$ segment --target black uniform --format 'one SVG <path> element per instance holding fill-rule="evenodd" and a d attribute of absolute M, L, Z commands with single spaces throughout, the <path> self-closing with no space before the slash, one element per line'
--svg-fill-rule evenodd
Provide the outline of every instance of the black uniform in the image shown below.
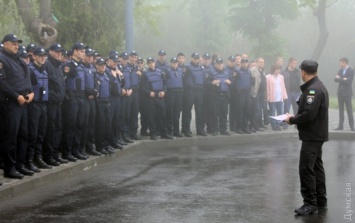
<path fill-rule="evenodd" d="M 17 54 L 15 55 L 9 53 L 4 50 L 0 56 L 0 88 L 3 95 L 2 101 L 4 108 L 5 106 L 4 113 L 0 115 L 4 118 L 4 122 L 0 124 L 7 127 L 4 130 L 4 139 L 2 144 L 4 164 L 4 175 L 13 175 L 15 168 L 19 170 L 23 167 L 26 153 L 28 137 L 27 108 L 26 104 L 19 106 L 17 99 L 20 94 L 25 97 L 30 93 L 32 93 L 32 88 L 30 78 L 29 70 L 26 64 L 21 60 Z"/>
<path fill-rule="evenodd" d="M 322 82 L 316 76 L 301 86 L 302 95 L 300 96 L 299 103 L 299 108 L 298 112 L 295 116 L 290 118 L 290 124 L 296 124 L 299 131 L 299 137 L 302 142 L 302 146 L 300 154 L 299 172 L 301 184 L 301 192 L 305 204 L 316 206 L 326 205 L 327 201 L 326 194 L 325 175 L 322 160 L 322 146 L 325 141 L 328 141 L 328 108 L 329 102 L 328 93 Z"/>

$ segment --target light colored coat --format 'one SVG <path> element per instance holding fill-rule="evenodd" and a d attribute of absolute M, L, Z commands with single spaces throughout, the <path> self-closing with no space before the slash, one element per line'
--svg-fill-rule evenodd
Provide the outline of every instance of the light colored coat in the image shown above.
<path fill-rule="evenodd" d="M 255 82 L 253 86 L 251 86 L 251 93 L 252 97 L 254 97 L 255 98 L 258 92 L 260 86 L 261 80 L 261 75 L 264 75 L 265 75 L 265 72 L 264 72 L 261 74 L 260 73 L 257 67 L 256 66 L 250 69 L 252 78 L 256 81 Z"/>
<path fill-rule="evenodd" d="M 276 81 L 273 74 L 269 74 L 266 76 L 267 88 L 267 101 L 270 102 L 277 102 L 275 98 L 275 91 Z M 281 99 L 285 100 L 288 98 L 286 90 L 283 76 L 280 74 L 278 74 L 278 78 L 280 78 L 281 79 L 280 84 L 281 82 L 282 95 Z"/>

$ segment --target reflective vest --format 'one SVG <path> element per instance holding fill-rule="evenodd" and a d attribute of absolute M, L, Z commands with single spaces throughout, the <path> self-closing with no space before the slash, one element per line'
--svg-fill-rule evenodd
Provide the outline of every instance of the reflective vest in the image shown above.
<path fill-rule="evenodd" d="M 98 86 L 99 98 L 106 98 L 110 97 L 110 80 L 107 74 L 104 72 L 103 74 L 97 73 L 96 74 L 96 78 Z"/>
<path fill-rule="evenodd" d="M 164 89 L 164 85 L 163 81 L 162 74 L 161 70 L 157 69 L 153 71 L 151 71 L 149 70 L 146 75 L 149 83 L 150 85 L 150 90 L 156 92 L 163 91 Z"/>
<path fill-rule="evenodd" d="M 46 70 L 42 69 L 44 70 L 41 72 L 31 63 L 28 67 L 34 73 L 36 77 L 36 83 L 37 84 L 33 85 L 34 99 L 34 101 L 48 101 L 48 75 L 46 71 Z"/>
<path fill-rule="evenodd" d="M 77 64 L 76 62 L 72 61 L 76 66 L 76 75 L 74 76 L 68 76 L 65 81 L 66 83 L 66 90 L 69 90 L 77 92 L 83 92 L 85 89 L 85 70 L 82 64 Z"/>
<path fill-rule="evenodd" d="M 167 70 L 167 74 L 166 85 L 167 89 L 181 89 L 183 88 L 182 75 L 182 70 L 178 68 L 175 70 L 169 67 Z"/>

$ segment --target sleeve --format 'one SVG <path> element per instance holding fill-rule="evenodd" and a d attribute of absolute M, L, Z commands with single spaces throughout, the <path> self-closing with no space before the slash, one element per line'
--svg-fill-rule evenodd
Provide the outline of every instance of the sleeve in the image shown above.
<path fill-rule="evenodd" d="M 305 124 L 313 121 L 316 117 L 320 108 L 321 104 L 321 103 L 324 99 L 324 95 L 318 90 L 319 91 L 316 90 L 315 94 L 312 94 L 311 90 L 306 90 L 308 91 L 300 96 L 303 98 L 300 98 L 300 103 L 302 103 L 302 108 L 303 106 L 302 112 L 290 118 L 290 123 L 293 124 Z"/>
<path fill-rule="evenodd" d="M 4 66 L 1 60 L 0 63 L 0 90 L 6 95 L 12 98 L 17 100 L 17 99 L 19 95 L 9 84 L 7 80 L 6 72 L 4 68 L 2 67 Z"/>

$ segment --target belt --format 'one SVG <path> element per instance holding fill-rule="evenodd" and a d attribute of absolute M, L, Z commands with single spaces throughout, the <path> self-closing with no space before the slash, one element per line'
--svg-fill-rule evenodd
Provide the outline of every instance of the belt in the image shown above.
<path fill-rule="evenodd" d="M 109 98 L 97 98 L 97 102 L 102 103 L 109 103 L 110 102 Z"/>

